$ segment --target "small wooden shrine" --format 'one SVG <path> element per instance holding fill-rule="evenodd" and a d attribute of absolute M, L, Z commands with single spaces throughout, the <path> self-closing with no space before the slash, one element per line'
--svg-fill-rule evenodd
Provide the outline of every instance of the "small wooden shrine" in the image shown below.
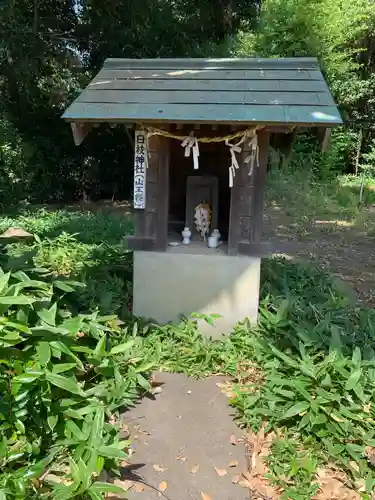
<path fill-rule="evenodd" d="M 63 118 L 71 123 L 74 139 L 79 146 L 94 124 L 102 122 L 123 123 L 128 130 L 134 128 L 134 235 L 126 237 L 128 247 L 134 251 L 134 313 L 162 323 L 175 320 L 182 314 L 218 315 L 214 329 L 203 321 L 202 326 L 212 336 L 229 333 L 236 323 L 245 319 L 256 322 L 259 296 L 263 202 L 266 179 L 270 137 L 281 134 L 293 135 L 300 127 L 318 127 L 327 138 L 329 129 L 343 122 L 315 58 L 293 58 L 289 59 L 108 59 L 99 73 L 65 112 Z M 207 245 L 211 232 L 220 233 L 220 244 Z M 181 233 L 187 226 L 190 234 L 182 245 Z"/>

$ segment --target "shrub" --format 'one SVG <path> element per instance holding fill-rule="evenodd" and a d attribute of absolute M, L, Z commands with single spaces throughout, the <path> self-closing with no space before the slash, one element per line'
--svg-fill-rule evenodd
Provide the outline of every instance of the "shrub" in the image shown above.
<path fill-rule="evenodd" d="M 114 417 L 119 408 L 129 406 L 141 390 L 147 390 L 148 382 L 143 373 L 152 367 L 142 364 L 142 356 L 136 356 L 142 340 L 128 335 L 114 316 L 100 317 L 98 313 L 74 315 L 68 309 L 68 295 L 83 284 L 58 278 L 48 282 L 39 276 L 36 269 L 31 277 L 22 271 L 0 273 L 0 498 L 52 498 L 56 500 L 91 498 L 97 500 L 106 492 L 124 492 L 120 487 L 98 481 L 102 469 L 115 470 L 119 461 L 127 458 L 128 441 L 121 440 L 119 436 L 120 425 Z"/>
<path fill-rule="evenodd" d="M 373 349 L 375 334 L 375 311 L 351 307 L 344 294 L 336 289 L 334 283 L 328 274 L 310 266 L 272 259 L 263 265 L 263 279 L 260 328 L 246 338 L 244 329 L 239 328 L 233 338 L 262 375 L 261 382 L 238 383 L 232 403 L 237 408 L 239 421 L 257 430 L 265 422 L 283 436 L 290 435 L 298 442 L 298 455 L 302 457 L 313 451 L 314 460 L 323 463 L 332 462 L 349 474 L 353 487 L 368 494 L 362 497 L 368 499 L 375 485 L 375 476 L 371 459 L 375 445 L 375 433 L 374 429 L 375 409 L 374 387 L 375 379 L 375 354 Z M 304 498 L 298 488 L 287 489 L 292 499 L 308 498 L 306 489 Z M 302 476 L 291 478 L 302 486 L 307 480 L 301 469 Z M 275 474 L 279 470 L 277 463 L 281 457 L 270 458 Z M 286 441 L 284 445 L 275 443 L 275 450 L 289 447 Z"/>

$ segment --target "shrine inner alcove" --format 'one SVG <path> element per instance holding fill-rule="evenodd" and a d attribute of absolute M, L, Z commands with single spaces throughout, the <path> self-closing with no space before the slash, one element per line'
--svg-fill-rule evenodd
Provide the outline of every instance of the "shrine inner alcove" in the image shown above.
<path fill-rule="evenodd" d="M 180 233 L 186 224 L 194 231 L 194 203 L 208 202 L 212 209 L 212 219 L 211 228 L 218 228 L 225 242 L 228 237 L 230 203 L 231 191 L 228 180 L 228 164 L 230 164 L 230 154 L 229 147 L 222 142 L 216 143 L 199 143 L 199 168 L 194 171 L 192 157 L 184 157 L 184 149 L 179 141 L 170 141 L 169 200 L 168 231 L 171 237 Z M 201 127 L 199 132 L 207 136 L 215 137 L 215 131 L 210 127 Z M 211 192 L 209 200 L 198 199 L 200 194 L 207 191 Z M 189 135 L 191 129 L 185 126 L 183 130 L 179 130 L 174 133 Z M 225 131 L 220 130 L 221 134 L 231 132 L 227 126 Z"/>

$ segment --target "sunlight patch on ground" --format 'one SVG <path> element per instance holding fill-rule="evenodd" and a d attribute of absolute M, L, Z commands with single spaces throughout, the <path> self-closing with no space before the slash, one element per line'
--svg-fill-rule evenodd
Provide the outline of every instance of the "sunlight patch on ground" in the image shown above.
<path fill-rule="evenodd" d="M 339 219 L 335 220 L 316 220 L 315 223 L 317 225 L 329 225 L 343 227 L 353 227 L 354 225 L 354 221 L 342 220 L 337 220 Z"/>

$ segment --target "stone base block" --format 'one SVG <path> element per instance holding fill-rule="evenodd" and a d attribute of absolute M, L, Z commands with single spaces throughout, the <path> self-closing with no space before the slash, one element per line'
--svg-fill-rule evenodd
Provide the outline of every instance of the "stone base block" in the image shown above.
<path fill-rule="evenodd" d="M 205 334 L 218 339 L 222 334 L 227 335 L 232 331 L 237 322 L 247 318 L 252 324 L 256 324 L 258 312 L 261 259 L 257 257 L 239 256 L 234 257 L 218 253 L 206 254 L 141 251 L 134 251 L 134 262 L 133 309 L 135 315 L 151 319 L 160 324 L 178 321 L 181 314 L 188 316 L 193 312 L 208 314 L 221 314 L 221 318 L 215 320 L 215 328 L 204 321 L 200 321 L 200 328 Z"/>

